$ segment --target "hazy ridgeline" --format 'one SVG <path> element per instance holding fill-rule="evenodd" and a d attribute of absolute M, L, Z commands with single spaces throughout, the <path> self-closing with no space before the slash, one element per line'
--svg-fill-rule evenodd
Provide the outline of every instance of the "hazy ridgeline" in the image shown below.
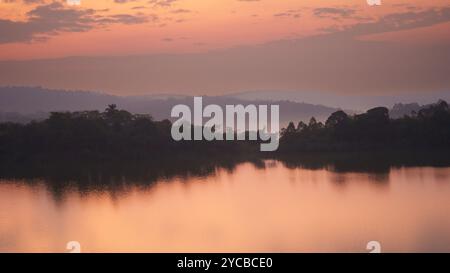
<path fill-rule="evenodd" d="M 184 95 L 159 95 L 137 96 L 116 96 L 97 92 L 81 91 L 55 90 L 38 87 L 0 87 L 0 122 L 6 122 L 27 123 L 34 120 L 38 122 L 49 117 L 50 112 L 98 110 L 102 112 L 107 104 L 116 104 L 119 108 L 134 114 L 149 114 L 156 120 L 171 119 L 170 114 L 172 107 L 179 104 L 193 106 L 193 97 Z M 204 104 L 216 104 L 224 107 L 228 104 L 234 105 L 241 104 L 245 105 L 252 104 L 258 104 L 262 105 L 271 104 L 280 105 L 280 124 L 285 126 L 291 121 L 302 121 L 307 122 L 313 116 L 319 121 L 325 121 L 333 113 L 343 108 L 347 114 L 353 114 L 359 111 L 363 111 L 381 105 L 388 106 L 390 110 L 389 114 L 391 118 L 400 118 L 406 115 L 410 115 L 413 111 L 417 112 L 424 108 L 429 107 L 429 103 L 441 98 L 447 99 L 449 96 L 448 92 L 434 93 L 428 96 L 419 97 L 414 95 L 385 97 L 373 96 L 343 96 L 326 94 L 318 92 L 305 92 L 257 91 L 218 96 L 203 96 Z M 413 103 L 396 103 L 398 102 L 415 102 Z"/>
<path fill-rule="evenodd" d="M 25 123 L 35 120 L 39 121 L 49 117 L 50 112 L 95 110 L 99 111 L 103 111 L 106 105 L 115 104 L 120 108 L 134 114 L 149 114 L 156 120 L 171 119 L 171 111 L 174 106 L 180 104 L 187 105 L 193 108 L 193 97 L 184 95 L 159 95 L 137 96 L 115 96 L 97 92 L 81 91 L 54 90 L 37 87 L 0 87 L 0 122 L 5 122 L 9 121 L 14 122 Z M 324 121 L 332 113 L 340 109 L 337 107 L 307 103 L 278 98 L 278 100 L 258 98 L 253 99 L 239 98 L 239 94 L 219 96 L 204 96 L 202 97 L 205 104 L 215 104 L 220 106 L 241 104 L 245 105 L 252 104 L 257 104 L 261 105 L 274 104 L 280 105 L 280 123 L 285 125 L 293 119 L 306 120 L 313 116 L 320 120 Z"/>

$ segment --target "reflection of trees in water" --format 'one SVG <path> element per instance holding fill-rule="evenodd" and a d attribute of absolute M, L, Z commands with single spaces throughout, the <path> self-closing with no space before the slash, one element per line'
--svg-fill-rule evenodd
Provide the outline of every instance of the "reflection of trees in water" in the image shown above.
<path fill-rule="evenodd" d="M 51 192 L 58 196 L 69 190 L 76 190 L 82 194 L 94 191 L 125 192 L 131 187 L 149 188 L 154 182 L 178 178 L 182 181 L 193 177 L 206 177 L 214 174 L 218 168 L 232 173 L 240 162 L 252 162 L 256 170 L 269 169 L 277 165 L 265 159 L 277 159 L 288 169 L 302 168 L 314 170 L 327 169 L 336 174 L 355 172 L 368 173 L 375 182 L 386 183 L 391 168 L 405 166 L 450 166 L 449 150 L 450 146 L 450 110 L 446 102 L 442 101 L 422 110 L 414 116 L 391 120 L 387 109 L 382 107 L 372 109 L 363 114 L 350 117 L 342 111 L 334 112 L 324 125 L 312 118 L 309 124 L 299 123 L 297 127 L 292 123 L 282 131 L 279 151 L 271 154 L 259 153 L 259 142 L 245 141 L 220 141 L 216 142 L 198 141 L 176 142 L 170 137 L 171 121 L 154 121 L 150 116 L 134 115 L 110 105 L 104 112 L 92 111 L 69 113 L 52 113 L 48 120 L 23 125 L 0 122 L 0 179 L 21 179 L 32 185 L 37 180 L 43 180 Z M 336 175 L 333 179 L 337 184 L 345 183 L 345 176 Z M 443 152 L 431 152 L 440 148 Z M 382 150 L 386 152 L 372 152 Z"/>
<path fill-rule="evenodd" d="M 261 168 L 264 164 L 263 160 L 248 158 L 244 159 L 239 157 L 234 158 L 228 157 L 223 158 L 199 157 L 195 158 L 189 157 L 175 159 L 163 158 L 158 160 L 144 161 L 125 161 L 121 160 L 100 162 L 92 161 L 67 161 L 53 160 L 25 163 L 21 165 L 13 164 L 0 166 L 0 179 L 7 180 L 20 180 L 30 185 L 36 185 L 44 183 L 45 187 L 57 198 L 62 196 L 69 191 L 76 191 L 81 194 L 106 191 L 113 195 L 126 193 L 130 188 L 146 190 L 150 188 L 155 182 L 175 179 L 186 181 L 193 177 L 208 177 L 214 175 L 219 168 L 232 173 L 238 164 L 244 162 L 252 162 L 257 168 Z"/>
<path fill-rule="evenodd" d="M 37 184 L 44 182 L 45 187 L 49 190 L 56 199 L 62 198 L 66 192 L 75 191 L 82 195 L 94 192 L 107 192 L 114 196 L 122 195 L 132 189 L 148 190 L 157 181 L 169 181 L 175 179 L 182 181 L 186 181 L 193 177 L 207 177 L 215 175 L 218 169 L 233 173 L 239 164 L 245 162 L 251 162 L 256 170 L 268 170 L 277 166 L 276 161 L 280 162 L 285 167 L 289 169 L 328 170 L 334 174 L 329 178 L 338 185 L 346 183 L 346 173 L 363 173 L 369 175 L 371 180 L 383 184 L 389 181 L 390 170 L 394 167 L 431 166 L 435 167 L 444 166 L 450 166 L 450 161 L 446 152 L 438 153 L 434 152 L 420 153 L 416 152 L 402 153 L 380 153 L 304 153 L 300 155 L 261 159 L 249 156 L 205 157 L 196 156 L 195 160 L 189 156 L 173 158 L 162 158 L 150 161 L 125 161 L 121 160 L 100 162 L 94 161 L 67 161 L 53 160 L 25 163 L 21 165 L 4 165 L 0 167 L 0 179 L 14 179 L 21 180 L 30 185 Z"/>
<path fill-rule="evenodd" d="M 336 172 L 363 172 L 377 174 L 384 173 L 388 173 L 392 167 L 413 166 L 424 166 L 441 167 L 450 165 L 450 158 L 446 151 L 439 152 L 437 151 L 413 151 L 409 152 L 359 152 L 347 153 L 303 153 L 296 155 L 283 155 L 277 158 L 288 168 L 325 169 Z"/>
<path fill-rule="evenodd" d="M 413 151 L 409 152 L 398 152 L 344 153 L 304 153 L 294 156 L 284 155 L 279 158 L 285 167 L 291 169 L 301 168 L 315 170 L 325 169 L 334 172 L 333 181 L 340 185 L 346 181 L 345 174 L 350 172 L 359 173 L 365 173 L 369 175 L 372 181 L 381 183 L 385 183 L 389 181 L 389 175 L 392 168 L 429 166 L 432 167 L 445 167 L 450 166 L 450 159 L 446 151 L 439 152 L 425 151 Z"/>

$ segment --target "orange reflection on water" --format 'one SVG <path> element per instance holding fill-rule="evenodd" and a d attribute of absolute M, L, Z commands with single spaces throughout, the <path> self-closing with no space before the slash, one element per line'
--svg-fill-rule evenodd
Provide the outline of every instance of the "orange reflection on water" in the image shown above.
<path fill-rule="evenodd" d="M 206 177 L 175 178 L 167 181 L 160 181 L 148 188 L 129 187 L 126 192 L 114 193 L 106 191 L 82 193 L 74 190 L 65 193 L 62 199 L 56 198 L 47 190 L 45 183 L 27 184 L 16 181 L 3 181 L 0 185 L 0 252 L 64 252 L 67 241 L 80 241 L 83 252 L 319 252 L 327 251 L 336 252 L 348 251 L 365 252 L 367 242 L 374 240 L 381 242 L 383 251 L 450 251 L 450 198 L 450 168 L 406 168 L 392 169 L 384 175 L 375 175 L 367 173 L 339 173 L 327 170 L 289 169 L 279 162 L 266 162 L 266 168 L 257 168 L 248 162 L 240 165 L 232 172 L 219 168 L 214 175 Z"/>

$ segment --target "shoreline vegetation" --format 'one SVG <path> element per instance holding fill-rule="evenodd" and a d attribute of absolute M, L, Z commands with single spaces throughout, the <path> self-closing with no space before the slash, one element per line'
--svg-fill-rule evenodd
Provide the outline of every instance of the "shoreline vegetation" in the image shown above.
<path fill-rule="evenodd" d="M 103 112 L 96 111 L 74 112 L 53 112 L 47 120 L 25 124 L 9 123 L 0 123 L 0 179 L 29 178 L 49 178 L 55 181 L 81 180 L 86 181 L 119 180 L 124 177 L 129 177 L 133 180 L 153 181 L 175 175 L 207 175 L 213 172 L 217 166 L 232 170 L 238 163 L 249 162 L 264 169 L 264 159 L 277 159 L 288 167 L 331 168 L 337 171 L 354 171 L 387 172 L 391 166 L 413 166 L 417 165 L 450 166 L 450 112 L 448 104 L 444 101 L 439 102 L 403 118 L 391 119 L 387 108 L 379 107 L 369 110 L 363 114 L 351 116 L 340 110 L 332 114 L 325 123 L 317 122 L 313 117 L 308 124 L 300 122 L 296 125 L 292 122 L 281 131 L 279 151 L 269 153 L 259 151 L 259 141 L 185 141 L 177 142 L 171 139 L 171 124 L 169 120 L 155 121 L 148 115 L 135 115 L 111 105 Z"/>

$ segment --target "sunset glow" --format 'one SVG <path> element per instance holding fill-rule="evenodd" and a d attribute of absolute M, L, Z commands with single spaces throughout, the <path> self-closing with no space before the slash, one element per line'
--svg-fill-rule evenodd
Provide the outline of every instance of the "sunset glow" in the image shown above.
<path fill-rule="evenodd" d="M 69 6 L 63 1 L 48 1 L 44 3 L 26 4 L 22 1 L 0 2 L 0 47 L 0 59 L 35 59 L 87 55 L 122 55 L 168 53 L 202 52 L 245 45 L 252 45 L 287 39 L 297 39 L 356 24 L 375 22 L 384 16 L 396 13 L 409 14 L 431 9 L 438 9 L 450 6 L 449 0 L 421 1 L 384 1 L 382 6 L 372 7 L 363 0 L 340 1 L 336 0 L 306 1 L 282 0 L 246 0 L 185 0 L 169 1 L 165 0 L 149 1 L 142 0 L 117 2 L 112 0 L 82 0 L 80 6 Z M 420 26 L 408 30 L 406 34 L 402 32 L 376 34 L 376 39 L 386 39 L 411 43 L 423 43 L 422 32 L 434 33 L 426 36 L 429 43 L 449 43 L 450 24 L 439 22 L 428 27 L 424 32 Z"/>

